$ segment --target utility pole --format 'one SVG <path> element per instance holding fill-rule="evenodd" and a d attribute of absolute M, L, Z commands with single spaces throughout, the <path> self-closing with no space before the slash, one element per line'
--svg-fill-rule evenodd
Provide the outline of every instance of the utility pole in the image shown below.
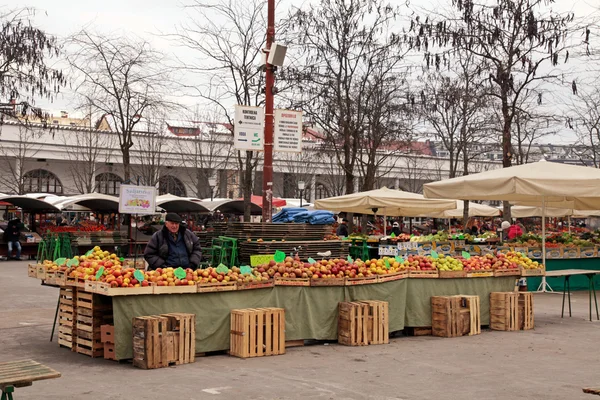
<path fill-rule="evenodd" d="M 265 120 L 264 143 L 263 183 L 262 222 L 271 222 L 272 210 L 273 159 L 273 96 L 274 80 L 275 82 L 274 71 L 274 66 L 266 62 L 265 67 L 266 71 L 265 88 Z M 268 0 L 268 14 L 267 23 L 268 21 L 266 40 L 266 50 L 270 51 L 275 38 L 275 0 Z"/>

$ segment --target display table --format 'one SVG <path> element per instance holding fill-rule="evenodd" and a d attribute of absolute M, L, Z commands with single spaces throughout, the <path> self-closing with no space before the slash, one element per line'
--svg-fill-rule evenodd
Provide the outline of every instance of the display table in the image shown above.
<path fill-rule="evenodd" d="M 230 313 L 232 309 L 267 307 L 281 307 L 286 309 L 286 340 L 337 340 L 338 303 L 344 301 L 369 300 L 380 300 L 389 302 L 389 332 L 401 330 L 406 326 L 431 326 L 430 297 L 436 295 L 479 295 L 481 303 L 481 320 L 483 325 L 489 324 L 489 293 L 496 291 L 513 291 L 515 284 L 515 277 L 497 278 L 449 279 L 407 279 L 377 284 L 339 287 L 295 287 L 279 286 L 265 289 L 197 294 L 118 296 L 112 297 L 115 329 L 116 359 L 132 359 L 132 318 L 139 316 L 176 312 L 196 314 L 196 352 L 205 352 L 229 349 Z"/>
<path fill-rule="evenodd" d="M 571 299 L 570 280 L 576 277 L 580 277 L 584 276 L 588 278 L 589 300 L 589 317 L 592 322 L 592 292 L 596 310 L 597 319 L 600 320 L 600 315 L 598 311 L 598 303 L 597 301 L 595 287 L 593 279 L 600 271 L 594 270 L 566 269 L 568 270 L 553 271 L 547 272 L 546 277 L 549 278 L 564 278 L 563 296 L 562 305 L 561 318 L 564 318 L 565 297 L 568 293 L 569 318 L 572 316 L 571 309 Z"/>
<path fill-rule="evenodd" d="M 596 270 L 600 271 L 600 258 L 580 258 L 576 259 L 546 259 L 546 272 L 570 269 Z M 589 286 L 589 280 L 583 275 L 570 277 L 570 288 L 572 291 L 579 290 L 588 290 Z M 529 291 L 536 291 L 542 282 L 541 277 L 527 277 L 527 285 Z M 547 279 L 547 282 L 553 291 L 563 291 L 563 284 L 562 280 L 552 279 Z"/>

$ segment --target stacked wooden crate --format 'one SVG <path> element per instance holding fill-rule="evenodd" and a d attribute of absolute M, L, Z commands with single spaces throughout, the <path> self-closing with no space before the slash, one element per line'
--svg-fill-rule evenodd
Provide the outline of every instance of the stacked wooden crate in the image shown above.
<path fill-rule="evenodd" d="M 338 310 L 338 343 L 345 345 L 356 346 L 374 344 L 385 344 L 389 343 L 389 311 L 387 302 L 366 300 L 368 301 L 343 302 L 339 303 Z"/>
<path fill-rule="evenodd" d="M 533 302 L 533 293 L 527 292 L 494 292 L 490 294 L 490 328 L 494 330 L 511 331 L 534 329 Z"/>
<path fill-rule="evenodd" d="M 195 314 L 172 313 L 160 315 L 136 317 L 133 321 L 133 365 L 143 369 L 151 369 L 167 367 L 168 365 L 191 363 L 195 361 Z"/>
<path fill-rule="evenodd" d="M 432 332 L 433 336 L 446 337 L 457 337 L 467 335 L 475 335 L 481 333 L 480 312 L 479 296 L 456 295 L 458 296 L 435 296 L 431 297 L 432 318 Z"/>
<path fill-rule="evenodd" d="M 74 337 L 76 326 L 76 296 L 77 288 L 73 287 L 61 287 L 59 290 L 59 309 L 58 318 L 59 324 L 58 341 L 59 345 L 73 350 Z"/>
<path fill-rule="evenodd" d="M 243 358 L 285 354 L 285 310 L 282 308 L 259 308 L 255 309 L 239 309 L 231 311 L 230 346 L 230 353 L 231 355 Z"/>
<path fill-rule="evenodd" d="M 110 297 L 102 296 L 81 290 L 77 290 L 76 297 L 76 327 L 75 331 L 76 341 L 75 351 L 92 357 L 104 357 L 104 348 L 101 339 L 101 325 L 112 323 L 112 303 Z"/>

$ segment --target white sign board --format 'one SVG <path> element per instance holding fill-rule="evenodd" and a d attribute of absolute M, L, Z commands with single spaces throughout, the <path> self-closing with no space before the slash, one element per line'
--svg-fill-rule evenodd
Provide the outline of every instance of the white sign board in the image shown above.
<path fill-rule="evenodd" d="M 277 109 L 274 113 L 274 124 L 275 128 L 274 135 L 274 150 L 282 152 L 293 152 L 298 153 L 302 152 L 302 111 L 294 111 Z"/>
<path fill-rule="evenodd" d="M 156 198 L 156 188 L 154 187 L 127 185 L 120 185 L 119 208 L 119 213 L 124 214 L 137 214 L 141 215 L 148 214 L 156 214 L 156 208 L 155 202 Z"/>
<path fill-rule="evenodd" d="M 237 150 L 263 151 L 264 147 L 264 122 L 265 124 L 264 110 L 262 107 L 258 107 L 235 105 L 235 111 L 234 134 L 234 148 Z"/>

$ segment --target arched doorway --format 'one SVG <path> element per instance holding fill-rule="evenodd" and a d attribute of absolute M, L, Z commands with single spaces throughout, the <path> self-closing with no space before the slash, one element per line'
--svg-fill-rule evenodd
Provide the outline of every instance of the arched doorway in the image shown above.
<path fill-rule="evenodd" d="M 113 195 L 120 195 L 120 186 L 123 181 L 119 176 L 113 173 L 109 172 L 105 172 L 100 174 L 95 177 L 95 188 L 96 192 L 104 194 Z"/>
<path fill-rule="evenodd" d="M 186 192 L 185 186 L 181 180 L 171 175 L 165 175 L 160 178 L 159 183 L 159 195 L 170 194 L 181 197 L 187 197 Z"/>

